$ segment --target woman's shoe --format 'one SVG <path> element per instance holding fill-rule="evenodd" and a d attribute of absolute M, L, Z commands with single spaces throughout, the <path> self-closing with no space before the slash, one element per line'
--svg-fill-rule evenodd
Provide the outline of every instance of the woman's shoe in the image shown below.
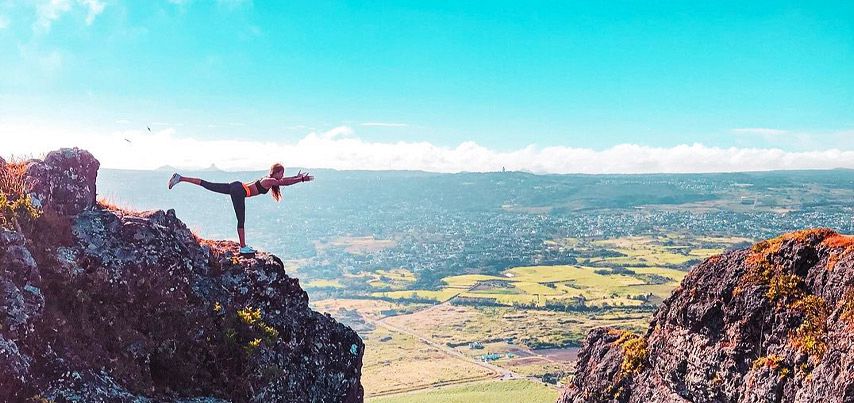
<path fill-rule="evenodd" d="M 252 254 L 256 253 L 256 250 L 250 246 L 248 245 L 247 245 L 240 248 L 239 251 L 240 254 Z"/>
<path fill-rule="evenodd" d="M 180 182 L 181 177 L 179 174 L 175 173 L 174 173 L 170 179 L 168 183 L 168 188 L 172 190 L 173 186 L 179 182 Z"/>

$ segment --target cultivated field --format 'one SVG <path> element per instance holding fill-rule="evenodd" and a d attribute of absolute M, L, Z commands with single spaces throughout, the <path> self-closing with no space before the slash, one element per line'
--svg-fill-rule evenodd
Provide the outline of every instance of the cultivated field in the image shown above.
<path fill-rule="evenodd" d="M 486 382 L 460 386 L 440 388 L 424 392 L 406 394 L 367 400 L 371 403 L 464 403 L 478 402 L 489 403 L 493 402 L 498 403 L 510 402 L 551 403 L 557 400 L 558 390 L 537 383 L 525 380 L 509 380 L 505 381 Z"/>
<path fill-rule="evenodd" d="M 315 309 L 327 312 L 358 331 L 367 344 L 362 379 L 368 397 L 377 402 L 418 401 L 554 401 L 560 384 L 573 372 L 578 347 L 592 328 L 610 326 L 639 332 L 646 328 L 656 305 L 669 295 L 685 276 L 690 265 L 746 240 L 739 238 L 692 238 L 676 234 L 594 240 L 571 238 L 549 241 L 552 248 L 571 248 L 578 256 L 576 264 L 513 267 L 495 274 L 468 274 L 445 277 L 440 288 L 432 290 L 411 289 L 418 274 L 399 268 L 347 274 L 340 279 L 310 281 L 306 287 L 344 288 L 349 279 L 359 279 L 369 285 L 367 293 L 358 297 L 313 301 Z"/>

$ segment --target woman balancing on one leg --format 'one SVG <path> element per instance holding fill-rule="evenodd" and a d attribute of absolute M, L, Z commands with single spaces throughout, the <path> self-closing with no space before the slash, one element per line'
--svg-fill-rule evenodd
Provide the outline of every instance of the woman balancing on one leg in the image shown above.
<path fill-rule="evenodd" d="M 279 202 L 281 198 L 280 186 L 289 186 L 301 182 L 310 181 L 315 178 L 307 173 L 300 172 L 295 176 L 283 178 L 284 168 L 279 162 L 272 165 L 268 176 L 249 183 L 242 183 L 237 181 L 229 183 L 212 183 L 198 178 L 184 177 L 175 172 L 168 182 L 169 189 L 181 182 L 189 182 L 203 187 L 211 191 L 230 195 L 237 219 L 237 228 L 240 244 L 240 254 L 247 254 L 255 253 L 254 249 L 246 244 L 244 227 L 245 217 L 245 198 L 267 193 L 269 189 L 272 190 L 272 197 Z"/>

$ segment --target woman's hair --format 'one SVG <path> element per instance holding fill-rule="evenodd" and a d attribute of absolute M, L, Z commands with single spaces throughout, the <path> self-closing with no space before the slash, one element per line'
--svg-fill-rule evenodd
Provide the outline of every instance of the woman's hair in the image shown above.
<path fill-rule="evenodd" d="M 273 177 L 276 172 L 280 172 L 284 173 L 284 166 L 280 163 L 275 163 L 270 167 L 269 177 Z M 271 187 L 271 195 L 277 202 L 281 200 L 282 196 L 281 197 L 280 185 L 275 185 Z"/>

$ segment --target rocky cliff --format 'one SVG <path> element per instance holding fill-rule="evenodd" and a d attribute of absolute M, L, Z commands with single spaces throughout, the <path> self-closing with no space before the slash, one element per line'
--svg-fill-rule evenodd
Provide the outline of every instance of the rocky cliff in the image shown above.
<path fill-rule="evenodd" d="M 287 276 L 278 257 L 262 252 L 251 258 L 239 257 L 235 243 L 200 240 L 171 211 L 132 212 L 96 203 L 96 177 L 99 164 L 87 151 L 65 148 L 24 164 L 0 163 L 5 194 L 0 222 L 0 401 L 152 402 L 157 401 L 209 402 L 227 401 L 242 402 L 355 402 L 364 400 L 360 377 L 364 345 L 355 331 L 308 307 L 308 298 L 296 279 Z M 16 194 L 14 183 L 20 183 L 24 191 Z"/>
<path fill-rule="evenodd" d="M 825 228 L 789 234 L 754 245 L 751 249 L 730 252 L 710 258 L 695 268 L 658 310 L 645 335 L 634 335 L 614 329 L 597 329 L 590 333 L 580 354 L 577 374 L 558 402 L 846 402 L 854 402 L 854 250 L 854 237 L 839 235 Z"/>

